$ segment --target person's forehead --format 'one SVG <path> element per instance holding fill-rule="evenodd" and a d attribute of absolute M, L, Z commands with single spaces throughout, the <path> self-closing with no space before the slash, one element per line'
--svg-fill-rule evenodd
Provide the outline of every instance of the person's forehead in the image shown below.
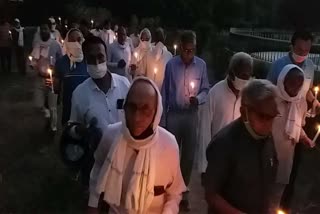
<path fill-rule="evenodd" d="M 271 117 L 274 117 L 278 115 L 279 114 L 277 106 L 277 104 L 274 97 L 269 97 L 265 99 L 255 103 L 255 105 L 251 107 L 254 109 L 255 113 L 256 112 L 259 114 Z"/>
<path fill-rule="evenodd" d="M 103 45 L 101 44 L 89 44 L 87 50 L 88 53 L 91 54 L 96 54 L 103 53 L 105 56 L 106 52 L 105 54 L 105 49 Z"/>
<path fill-rule="evenodd" d="M 145 31 L 144 30 L 141 34 L 141 37 L 148 38 L 151 36 Z"/>
<path fill-rule="evenodd" d="M 72 39 L 76 39 L 80 37 L 81 37 L 81 36 L 80 32 L 75 30 L 76 31 L 72 31 L 69 35 L 69 38 Z"/>
<path fill-rule="evenodd" d="M 189 42 L 185 43 L 182 43 L 182 46 L 186 49 L 191 49 L 195 48 L 195 43 L 193 42 Z"/>
<path fill-rule="evenodd" d="M 295 47 L 303 47 L 307 46 L 308 47 L 312 45 L 312 41 L 311 40 L 297 39 L 295 42 L 294 48 Z"/>
<path fill-rule="evenodd" d="M 139 81 L 134 84 L 130 90 L 129 94 L 128 95 L 128 101 L 136 103 L 151 103 L 155 101 L 156 94 L 157 94 L 154 88 L 150 83 L 143 81 Z"/>

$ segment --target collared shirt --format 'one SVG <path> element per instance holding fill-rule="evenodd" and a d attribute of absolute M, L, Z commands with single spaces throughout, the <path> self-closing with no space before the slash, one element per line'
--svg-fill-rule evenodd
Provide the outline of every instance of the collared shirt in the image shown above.
<path fill-rule="evenodd" d="M 69 56 L 65 55 L 56 62 L 55 69 L 55 74 L 57 78 L 61 81 L 62 91 L 63 92 L 62 97 L 63 108 L 62 117 L 62 124 L 66 123 L 69 119 L 70 118 L 71 106 L 71 100 L 73 91 L 75 90 L 77 86 L 87 79 L 89 76 L 87 72 L 87 66 L 83 61 L 79 63 L 76 62 L 74 67 L 70 69 L 70 61 Z"/>
<path fill-rule="evenodd" d="M 108 66 L 111 72 L 123 76 L 128 76 L 128 71 L 127 73 L 131 60 L 131 50 L 129 44 L 126 43 L 124 47 L 121 47 L 119 43 L 117 41 L 108 46 Z M 126 66 L 123 68 L 118 68 L 118 62 L 123 59 L 126 63 Z"/>
<path fill-rule="evenodd" d="M 72 104 L 70 120 L 72 122 L 78 122 L 82 124 L 90 124 L 90 123 L 94 117 L 98 120 L 97 128 L 103 130 L 109 125 L 120 121 L 123 111 L 117 109 L 117 103 L 119 99 L 125 99 L 130 85 L 129 81 L 124 77 L 120 76 L 116 74 L 111 74 L 112 78 L 111 87 L 106 94 L 102 91 L 99 88 L 91 78 L 86 80 L 75 89 L 72 96 Z"/>
<path fill-rule="evenodd" d="M 277 163 L 277 159 L 272 137 L 260 140 L 255 140 L 248 132 L 241 118 L 239 118 L 224 128 L 213 138 L 207 150 L 207 155 L 208 165 L 205 178 L 205 188 L 207 193 L 213 195 L 218 194 L 234 207 L 245 213 L 264 214 L 268 213 L 270 191 L 275 178 Z"/>
<path fill-rule="evenodd" d="M 271 69 L 268 74 L 267 79 L 271 81 L 272 83 L 276 85 L 277 83 L 278 77 L 284 67 L 289 64 L 295 64 L 291 59 L 289 54 L 277 60 L 273 63 Z M 303 88 L 303 89 L 306 93 L 310 87 L 311 88 L 313 85 L 314 76 L 315 66 L 311 60 L 310 59 L 306 59 L 303 63 L 301 67 L 304 72 L 305 76 L 305 82 Z"/>
<path fill-rule="evenodd" d="M 186 66 L 183 62 L 180 56 L 176 56 L 167 63 L 165 71 L 165 75 L 161 92 L 163 100 L 164 112 L 171 110 L 176 111 L 189 109 L 190 105 L 190 97 L 196 97 L 201 105 L 205 103 L 209 89 L 209 85 L 207 75 L 207 70 L 206 63 L 201 59 L 195 56 L 192 63 L 190 65 Z M 193 89 L 191 83 L 195 84 Z"/>

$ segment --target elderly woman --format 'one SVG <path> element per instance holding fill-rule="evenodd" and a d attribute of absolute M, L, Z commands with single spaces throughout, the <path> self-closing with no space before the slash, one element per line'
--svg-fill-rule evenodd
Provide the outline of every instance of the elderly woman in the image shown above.
<path fill-rule="evenodd" d="M 65 44 L 64 48 L 66 53 L 63 57 L 56 62 L 55 67 L 55 87 L 56 91 L 60 91 L 61 88 L 63 88 L 62 101 L 63 106 L 62 119 L 62 124 L 64 124 L 68 121 L 70 117 L 71 107 L 71 102 L 72 94 L 76 87 L 89 77 L 87 70 L 87 66 L 83 59 L 82 44 L 84 40 L 82 33 L 77 29 L 72 29 L 66 34 Z"/>
<path fill-rule="evenodd" d="M 269 213 L 269 202 L 270 190 L 274 182 L 274 176 L 277 164 L 277 158 L 271 134 L 274 119 L 278 114 L 276 99 L 276 88 L 269 81 L 263 80 L 252 80 L 243 89 L 241 93 L 241 108 L 240 106 L 241 117 L 237 119 L 222 129 L 212 140 L 207 150 L 208 165 L 205 176 L 204 183 L 207 202 L 211 213 L 254 213 L 265 214 Z"/>
<path fill-rule="evenodd" d="M 207 166 L 207 162 L 205 158 L 205 152 L 210 141 L 221 129 L 233 121 L 240 117 L 240 107 L 241 103 L 240 92 L 249 81 L 253 74 L 253 60 L 251 56 L 243 52 L 238 52 L 231 59 L 229 65 L 227 78 L 217 83 L 209 92 L 207 103 L 200 110 L 199 115 L 200 120 L 198 138 L 200 143 L 199 156 L 199 168 L 201 173 L 205 172 Z"/>
<path fill-rule="evenodd" d="M 140 41 L 139 46 L 134 50 L 133 59 L 133 63 L 136 65 L 131 67 L 132 72 L 134 76 L 142 75 L 146 76 L 145 72 L 147 67 L 147 59 L 145 59 L 150 52 L 152 51 L 153 47 L 151 43 L 152 39 L 151 33 L 149 29 L 147 28 L 145 28 L 141 31 L 140 36 Z"/>

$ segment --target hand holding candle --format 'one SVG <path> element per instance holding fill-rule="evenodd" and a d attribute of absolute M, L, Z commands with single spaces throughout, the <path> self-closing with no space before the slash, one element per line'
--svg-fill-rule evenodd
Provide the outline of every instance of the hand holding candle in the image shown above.
<path fill-rule="evenodd" d="M 134 56 L 136 60 L 137 63 L 139 60 L 139 56 L 138 52 L 134 52 Z"/>
<path fill-rule="evenodd" d="M 94 23 L 93 19 L 91 19 L 91 23 L 92 29 L 94 27 Z"/>
<path fill-rule="evenodd" d="M 192 80 L 190 83 L 191 90 L 190 93 L 191 96 L 195 96 L 194 93 L 195 84 Z"/>
<path fill-rule="evenodd" d="M 317 85 L 315 88 L 314 86 L 315 98 L 316 99 L 317 99 L 319 91 L 319 87 Z"/>

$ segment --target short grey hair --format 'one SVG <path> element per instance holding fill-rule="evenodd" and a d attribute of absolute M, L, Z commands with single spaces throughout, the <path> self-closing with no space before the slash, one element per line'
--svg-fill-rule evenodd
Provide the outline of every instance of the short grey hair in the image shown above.
<path fill-rule="evenodd" d="M 181 35 L 180 40 L 181 44 L 191 43 L 196 44 L 196 33 L 193 31 L 189 30 L 185 30 Z"/>
<path fill-rule="evenodd" d="M 239 52 L 235 54 L 234 54 L 230 60 L 229 64 L 228 71 L 231 72 L 235 69 L 234 68 L 242 64 L 251 64 L 249 65 L 253 66 L 253 58 L 248 54 L 244 52 Z"/>
<path fill-rule="evenodd" d="M 255 80 L 250 81 L 243 89 L 241 93 L 241 105 L 244 106 L 252 107 L 256 106 L 257 103 L 260 103 L 266 100 L 266 99 L 275 98 L 277 97 L 277 88 L 270 81 L 266 80 L 259 79 L 255 79 Z"/>

